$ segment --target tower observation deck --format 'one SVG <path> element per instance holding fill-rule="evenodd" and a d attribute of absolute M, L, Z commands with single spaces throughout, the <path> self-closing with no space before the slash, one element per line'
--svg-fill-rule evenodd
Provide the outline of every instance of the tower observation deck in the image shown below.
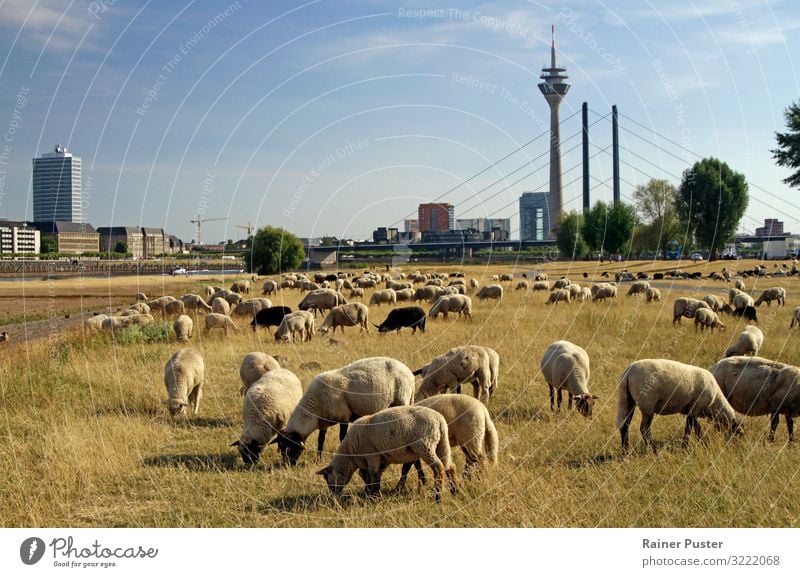
<path fill-rule="evenodd" d="M 549 225 L 551 229 L 547 237 L 554 238 L 553 230 L 559 221 L 562 212 L 563 202 L 562 192 L 559 119 L 559 106 L 571 86 L 566 82 L 567 78 L 566 69 L 558 66 L 556 60 L 555 37 L 554 25 L 551 29 L 552 38 L 550 67 L 542 67 L 540 78 L 544 81 L 537 85 L 550 107 L 550 174 L 548 200 Z"/>

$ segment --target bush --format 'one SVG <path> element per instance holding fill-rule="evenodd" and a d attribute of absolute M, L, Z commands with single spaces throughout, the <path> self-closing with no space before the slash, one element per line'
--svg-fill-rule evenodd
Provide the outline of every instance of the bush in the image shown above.
<path fill-rule="evenodd" d="M 155 322 L 143 327 L 137 325 L 128 327 L 122 330 L 116 337 L 116 342 L 120 344 L 151 343 L 152 342 L 168 342 L 170 334 L 170 327 L 168 323 L 162 322 Z"/>

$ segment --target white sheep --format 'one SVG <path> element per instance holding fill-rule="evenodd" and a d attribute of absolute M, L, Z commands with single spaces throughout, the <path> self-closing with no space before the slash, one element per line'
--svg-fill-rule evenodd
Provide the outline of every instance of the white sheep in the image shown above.
<path fill-rule="evenodd" d="M 187 342 L 192 337 L 193 331 L 193 322 L 191 317 L 187 315 L 180 315 L 173 323 L 173 329 L 178 341 Z"/>
<path fill-rule="evenodd" d="M 501 300 L 503 297 L 503 287 L 498 284 L 490 284 L 482 287 L 475 295 L 477 298 L 484 299 L 490 299 Z"/>
<path fill-rule="evenodd" d="M 566 278 L 567 277 L 563 277 L 561 278 L 556 280 L 553 284 L 553 289 L 565 289 L 569 286 L 571 282 L 570 279 Z"/>
<path fill-rule="evenodd" d="M 318 430 L 318 455 L 322 454 L 327 428 L 336 423 L 340 423 L 340 441 L 347 431 L 347 424 L 356 418 L 374 413 L 387 407 L 407 405 L 413 403 L 415 379 L 410 369 L 400 361 L 387 357 L 373 357 L 359 360 L 340 368 L 318 374 L 308 386 L 298 406 L 292 414 L 286 427 L 278 437 L 277 443 L 284 461 L 294 465 L 305 447 L 304 442 L 313 431 Z"/>
<path fill-rule="evenodd" d="M 102 320 L 101 325 L 102 330 L 113 334 L 126 328 L 134 325 L 135 323 L 133 315 L 129 316 L 109 316 Z"/>
<path fill-rule="evenodd" d="M 341 328 L 343 334 L 345 326 L 360 326 L 360 333 L 365 331 L 369 334 L 368 323 L 368 307 L 362 303 L 351 303 L 337 306 L 331 309 L 319 328 L 320 332 L 324 334 L 330 331 L 335 334 L 337 326 Z"/>
<path fill-rule="evenodd" d="M 800 324 L 800 307 L 798 307 L 793 310 L 792 314 L 792 318 L 790 324 L 790 331 L 796 324 Z"/>
<path fill-rule="evenodd" d="M 623 372 L 619 384 L 616 423 L 620 431 L 622 448 L 626 450 L 628 446 L 628 431 L 636 406 L 640 408 L 642 419 L 640 428 L 645 445 L 650 445 L 655 452 L 655 447 L 652 443 L 650 430 L 654 415 L 686 414 L 686 422 L 683 441 L 685 446 L 692 430 L 700 439 L 701 433 L 698 417 L 709 418 L 720 428 L 735 434 L 742 433 L 742 426 L 734 411 L 711 373 L 705 369 L 667 359 L 642 359 L 632 363 Z"/>
<path fill-rule="evenodd" d="M 550 289 L 549 282 L 547 281 L 535 281 L 532 286 L 531 289 L 534 291 L 549 291 Z"/>
<path fill-rule="evenodd" d="M 592 286 L 591 289 L 593 302 L 602 301 L 608 298 L 616 298 L 617 294 L 617 287 L 609 283 L 601 283 Z"/>
<path fill-rule="evenodd" d="M 585 350 L 579 346 L 565 340 L 561 340 L 551 343 L 546 349 L 540 362 L 540 369 L 544 378 L 548 385 L 551 410 L 555 410 L 554 403 L 554 396 L 557 401 L 557 409 L 560 410 L 562 393 L 562 388 L 568 392 L 568 409 L 572 408 L 573 398 L 578 412 L 587 417 L 591 417 L 594 400 L 599 398 L 589 393 L 588 384 L 590 373 L 590 364 L 589 357 Z"/>
<path fill-rule="evenodd" d="M 766 302 L 770 306 L 772 301 L 776 299 L 778 306 L 785 305 L 786 291 L 783 287 L 771 287 L 762 291 L 762 293 L 756 301 L 755 300 L 754 306 L 760 306 L 761 302 Z"/>
<path fill-rule="evenodd" d="M 474 345 L 467 345 L 452 348 L 443 354 L 433 358 L 428 364 L 414 372 L 414 375 L 420 375 L 424 378 L 416 395 L 417 400 L 454 390 L 460 393 L 460 384 L 468 382 L 473 385 L 473 396 L 487 403 L 498 384 L 499 378 L 499 355 L 492 348 Z"/>
<path fill-rule="evenodd" d="M 99 314 L 94 316 L 87 319 L 84 324 L 89 330 L 91 332 L 98 331 L 102 329 L 102 324 L 105 319 L 109 316 L 105 314 Z"/>
<path fill-rule="evenodd" d="M 294 342 L 298 333 L 301 342 L 310 340 L 311 336 L 306 330 L 307 320 L 305 315 L 300 313 L 305 313 L 309 311 L 295 311 L 285 315 L 279 325 L 274 336 L 276 341 Z"/>
<path fill-rule="evenodd" d="M 480 285 L 479 281 L 475 278 L 470 278 L 469 282 L 469 286 L 473 291 L 477 291 L 480 286 Z"/>
<path fill-rule="evenodd" d="M 341 294 L 331 289 L 321 289 L 308 292 L 298 305 L 299 310 L 312 310 L 315 316 L 318 311 L 329 310 L 341 304 L 347 304 L 347 302 Z"/>
<path fill-rule="evenodd" d="M 583 302 L 592 299 L 591 290 L 589 287 L 582 287 L 577 293 L 574 298 L 579 302 Z"/>
<path fill-rule="evenodd" d="M 733 345 L 727 349 L 724 356 L 726 357 L 746 355 L 757 355 L 763 343 L 763 332 L 757 327 L 753 325 L 746 325 L 743 331 L 737 338 Z"/>
<path fill-rule="evenodd" d="M 515 287 L 515 290 L 525 290 L 529 289 L 529 284 L 527 280 L 522 280 L 518 281 Z"/>
<path fill-rule="evenodd" d="M 747 290 L 744 282 L 740 279 L 736 279 L 734 282 L 734 287 L 739 290 L 743 291 Z"/>
<path fill-rule="evenodd" d="M 277 437 L 278 433 L 284 429 L 290 417 L 303 395 L 302 385 L 298 377 L 288 370 L 278 367 L 270 370 L 248 386 L 244 394 L 242 414 L 243 418 L 243 426 L 240 438 L 231 445 L 237 447 L 245 464 L 250 465 L 257 463 L 263 448 Z"/>
<path fill-rule="evenodd" d="M 710 310 L 710 308 L 706 302 L 697 299 L 686 297 L 681 297 L 674 300 L 673 313 L 673 324 L 676 322 L 680 323 L 682 317 L 693 318 L 698 309 L 703 308 Z"/>
<path fill-rule="evenodd" d="M 415 292 L 413 288 L 407 288 L 396 291 L 396 302 L 407 302 L 412 300 Z"/>
<path fill-rule="evenodd" d="M 716 295 L 712 294 L 707 294 L 701 299 L 709 305 L 710 309 L 714 312 L 720 312 L 723 308 L 725 303 L 724 303 L 723 299 Z"/>
<path fill-rule="evenodd" d="M 277 293 L 278 285 L 276 281 L 272 280 L 268 280 L 263 283 L 262 288 L 262 294 L 269 296 L 273 294 L 273 293 Z"/>
<path fill-rule="evenodd" d="M 694 318 L 695 330 L 699 329 L 704 330 L 708 328 L 713 331 L 714 327 L 721 330 L 725 330 L 725 326 L 721 321 L 718 316 L 713 310 L 701 308 L 696 311 Z"/>
<path fill-rule="evenodd" d="M 552 304 L 556 304 L 561 301 L 568 303 L 571 301 L 570 293 L 568 289 L 564 288 L 565 289 L 556 289 L 551 291 L 545 304 L 548 305 Z"/>
<path fill-rule="evenodd" d="M 206 302 L 201 295 L 189 293 L 181 296 L 180 299 L 184 304 L 185 308 L 196 313 L 200 309 L 204 310 L 207 312 L 214 312 L 211 305 Z"/>
<path fill-rule="evenodd" d="M 231 311 L 231 316 L 241 316 L 254 317 L 260 310 L 271 307 L 272 303 L 269 299 L 261 298 L 254 298 L 238 303 Z"/>
<path fill-rule="evenodd" d="M 645 295 L 646 302 L 649 303 L 655 301 L 659 302 L 662 300 L 661 293 L 659 289 L 651 286 L 646 290 Z"/>
<path fill-rule="evenodd" d="M 800 414 L 800 369 L 794 366 L 773 361 L 759 357 L 737 356 L 721 360 L 712 367 L 711 371 L 727 399 L 735 410 L 749 416 L 770 415 L 770 430 L 768 438 L 770 442 L 774 440 L 774 435 L 782 413 L 785 417 L 789 442 L 793 442 L 793 417 Z"/>
<path fill-rule="evenodd" d="M 265 353 L 256 351 L 249 353 L 244 357 L 240 366 L 239 374 L 242 385 L 240 389 L 240 394 L 244 394 L 249 387 L 269 371 L 281 368 L 277 360 L 273 357 Z"/>
<path fill-rule="evenodd" d="M 448 317 L 448 313 L 455 313 L 459 316 L 463 316 L 471 320 L 472 306 L 472 299 L 466 295 L 455 294 L 451 295 L 444 295 L 438 298 L 427 315 L 432 318 L 437 318 L 440 313 L 446 320 Z"/>
<path fill-rule="evenodd" d="M 228 334 L 228 330 L 232 329 L 239 332 L 239 328 L 235 324 L 231 318 L 226 315 L 217 313 L 209 313 L 205 318 L 205 327 L 204 334 L 208 334 L 213 329 L 224 329 L 226 335 Z"/>
<path fill-rule="evenodd" d="M 627 296 L 637 295 L 641 293 L 645 293 L 650 287 L 650 283 L 647 281 L 637 281 L 632 283 L 627 294 Z"/>
<path fill-rule="evenodd" d="M 569 292 L 571 301 L 573 299 L 577 300 L 579 295 L 581 294 L 581 286 L 577 283 L 570 283 L 570 285 L 565 289 Z"/>
<path fill-rule="evenodd" d="M 138 302 L 139 301 L 145 301 L 149 300 L 146 294 L 142 292 L 137 292 L 135 296 L 135 300 Z"/>
<path fill-rule="evenodd" d="M 745 293 L 739 293 L 734 296 L 733 301 L 733 305 L 736 310 L 747 308 L 745 307 L 749 306 L 755 306 L 755 302 L 751 296 Z"/>
<path fill-rule="evenodd" d="M 355 472 L 359 471 L 364 478 L 368 495 L 379 494 L 382 473 L 389 464 L 404 464 L 422 460 L 431 468 L 434 479 L 435 501 L 439 501 L 445 474 L 450 482 L 451 491 L 455 493 L 455 467 L 452 462 L 447 423 L 444 417 L 435 410 L 420 406 L 403 406 L 388 408 L 355 421 L 328 465 L 316 473 L 323 476 L 331 492 L 338 499 Z"/>
<path fill-rule="evenodd" d="M 198 413 L 204 379 L 205 366 L 201 354 L 193 348 L 183 348 L 176 352 L 167 362 L 164 369 L 164 381 L 167 391 L 168 399 L 162 402 L 167 405 L 169 411 L 172 416 L 182 415 L 186 413 L 186 408 L 190 406 L 194 415 Z"/>
<path fill-rule="evenodd" d="M 213 314 L 214 313 L 229 316 L 231 308 L 229 302 L 222 297 L 215 297 L 212 301 L 211 305 Z"/>
<path fill-rule="evenodd" d="M 351 289 L 350 288 L 349 298 L 353 299 L 358 298 L 363 298 L 364 296 L 364 288 L 355 287 Z"/>
<path fill-rule="evenodd" d="M 131 311 L 135 311 L 139 314 L 151 314 L 151 310 L 149 306 L 143 302 L 139 302 L 129 306 L 127 310 Z"/>

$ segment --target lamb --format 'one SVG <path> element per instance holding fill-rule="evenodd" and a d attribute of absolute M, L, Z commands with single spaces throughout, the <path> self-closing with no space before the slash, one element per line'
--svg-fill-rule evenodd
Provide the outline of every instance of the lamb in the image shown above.
<path fill-rule="evenodd" d="M 337 306 L 330 310 L 320 327 L 320 333 L 326 333 L 330 330 L 334 334 L 337 327 L 341 328 L 343 334 L 345 326 L 360 326 L 360 333 L 365 331 L 369 334 L 368 323 L 368 307 L 362 303 L 351 303 Z"/>
<path fill-rule="evenodd" d="M 423 399 L 433 395 L 447 392 L 452 389 L 460 393 L 460 384 L 467 382 L 471 382 L 473 386 L 473 395 L 485 403 L 490 399 L 497 385 L 499 378 L 499 355 L 492 348 L 473 345 L 452 348 L 443 354 L 433 358 L 431 362 L 414 372 L 414 375 L 422 375 L 423 379 L 417 394 L 417 399 Z"/>
<path fill-rule="evenodd" d="M 231 445 L 237 447 L 245 465 L 252 465 L 257 463 L 265 446 L 275 439 L 280 431 L 284 429 L 292 412 L 297 406 L 303 394 L 302 386 L 298 377 L 288 370 L 278 367 L 269 370 L 243 390 L 243 426 L 240 438 Z"/>
<path fill-rule="evenodd" d="M 313 431 L 319 429 L 318 444 L 318 455 L 322 454 L 327 428 L 336 423 L 340 424 L 340 441 L 345 437 L 348 423 L 360 417 L 372 414 L 385 408 L 412 404 L 414 397 L 414 375 L 404 363 L 388 357 L 372 357 L 355 361 L 341 368 L 321 373 L 311 381 L 297 407 L 293 412 L 286 427 L 278 436 L 277 443 L 284 462 L 295 465 L 305 447 L 304 442 Z"/>
<path fill-rule="evenodd" d="M 621 444 L 624 451 L 628 449 L 628 431 L 636 406 L 640 408 L 642 419 L 640 428 L 645 445 L 650 445 L 655 453 L 650 431 L 654 414 L 666 415 L 679 413 L 686 415 L 683 443 L 687 444 L 692 429 L 700 439 L 701 433 L 698 417 L 710 418 L 718 428 L 726 430 L 733 435 L 740 435 L 743 430 L 741 423 L 713 376 L 708 370 L 667 359 L 641 359 L 630 364 L 622 373 L 619 385 L 616 423 L 621 435 Z"/>
<path fill-rule="evenodd" d="M 770 415 L 770 429 L 768 440 L 772 443 L 781 413 L 785 417 L 789 442 L 793 442 L 793 417 L 800 414 L 800 368 L 758 357 L 737 356 L 721 360 L 712 367 L 711 371 L 725 396 L 735 410 L 749 416 Z"/>
<path fill-rule="evenodd" d="M 263 283 L 262 288 L 262 295 L 270 296 L 278 291 L 278 285 L 276 281 L 272 280 L 268 280 Z"/>
<path fill-rule="evenodd" d="M 636 294 L 645 293 L 650 287 L 650 283 L 647 281 L 637 281 L 632 283 L 626 296 L 638 295 Z"/>
<path fill-rule="evenodd" d="M 503 287 L 498 284 L 490 284 L 483 287 L 477 292 L 475 296 L 481 299 L 490 299 L 501 300 L 503 296 Z"/>
<path fill-rule="evenodd" d="M 209 313 L 205 318 L 205 327 L 204 334 L 208 334 L 213 329 L 224 329 L 226 335 L 228 334 L 228 330 L 232 329 L 239 332 L 239 328 L 235 324 L 231 318 L 226 315 L 217 313 Z"/>
<path fill-rule="evenodd" d="M 432 318 L 437 318 L 440 312 L 446 320 L 449 312 L 452 312 L 471 320 L 472 306 L 471 298 L 465 295 L 455 294 L 453 295 L 443 295 L 436 301 L 429 311 L 428 316 Z"/>
<path fill-rule="evenodd" d="M 776 299 L 778 306 L 785 305 L 786 290 L 781 287 L 772 287 L 764 290 L 757 300 L 755 301 L 754 306 L 760 306 L 761 302 L 766 302 L 770 306 L 772 301 Z"/>
<path fill-rule="evenodd" d="M 723 330 L 726 328 L 717 315 L 713 310 L 701 308 L 696 311 L 694 319 L 695 328 L 696 332 L 698 328 L 704 331 L 706 327 L 712 330 L 716 328 Z"/>
<path fill-rule="evenodd" d="M 568 303 L 570 302 L 570 294 L 568 289 L 554 289 L 550 294 L 545 304 L 547 305 L 552 304 L 556 304 L 561 301 Z"/>
<path fill-rule="evenodd" d="M 213 313 L 221 314 L 226 316 L 230 314 L 230 305 L 227 300 L 221 297 L 215 297 L 212 301 L 211 307 Z"/>
<path fill-rule="evenodd" d="M 395 290 L 391 288 L 389 288 L 382 290 L 378 290 L 372 293 L 369 303 L 369 306 L 386 304 L 391 305 L 396 304 L 397 300 L 397 296 Z"/>
<path fill-rule="evenodd" d="M 693 318 L 696 312 L 700 308 L 705 308 L 710 310 L 710 308 L 706 302 L 687 297 L 681 297 L 674 300 L 673 313 L 673 325 L 676 321 L 680 323 L 682 317 Z"/>
<path fill-rule="evenodd" d="M 342 442 L 328 465 L 316 473 L 324 477 L 329 488 L 336 498 L 340 499 L 343 490 L 358 469 L 366 483 L 366 493 L 371 496 L 379 494 L 382 474 L 388 464 L 406 464 L 422 460 L 431 467 L 434 478 L 434 489 L 436 502 L 440 501 L 441 488 L 446 474 L 450 484 L 451 492 L 455 493 L 455 468 L 452 462 L 446 418 L 434 410 L 419 405 L 388 408 L 369 416 L 358 419 Z"/>
<path fill-rule="evenodd" d="M 477 291 L 480 285 L 479 281 L 475 278 L 470 278 L 469 282 L 469 286 L 472 290 Z"/>
<path fill-rule="evenodd" d="M 193 322 L 191 317 L 186 315 L 180 315 L 173 323 L 173 328 L 178 341 L 187 342 L 192 337 L 193 329 Z"/>
<path fill-rule="evenodd" d="M 295 336 L 299 333 L 301 342 L 310 340 L 311 336 L 306 330 L 307 318 L 302 314 L 297 314 L 308 311 L 295 311 L 284 316 L 274 336 L 276 341 L 281 341 L 294 342 Z"/>
<path fill-rule="evenodd" d="M 211 307 L 200 295 L 194 294 L 185 294 L 179 298 L 184 304 L 185 308 L 196 313 L 200 308 L 208 312 L 213 312 Z"/>
<path fill-rule="evenodd" d="M 798 307 L 793 310 L 792 314 L 792 318 L 790 324 L 790 331 L 796 324 L 800 323 L 800 307 Z"/>
<path fill-rule="evenodd" d="M 187 407 L 191 407 L 193 414 L 197 414 L 199 410 L 199 404 L 202 394 L 202 385 L 204 381 L 205 366 L 201 354 L 193 348 L 183 348 L 176 352 L 165 365 L 164 372 L 164 381 L 167 391 L 168 399 L 162 402 L 167 405 L 171 416 L 185 415 Z"/>
<path fill-rule="evenodd" d="M 753 325 L 746 325 L 743 332 L 737 338 L 733 345 L 726 350 L 725 354 L 725 358 L 744 355 L 757 355 L 763 343 L 763 332 L 757 327 Z"/>
<path fill-rule="evenodd" d="M 589 287 L 582 287 L 578 293 L 574 297 L 576 301 L 583 302 L 592 299 L 591 291 Z"/>
<path fill-rule="evenodd" d="M 566 340 L 560 340 L 550 344 L 544 353 L 540 363 L 540 368 L 543 376 L 548 384 L 551 410 L 554 410 L 554 395 L 557 400 L 557 408 L 560 412 L 562 389 L 566 389 L 568 394 L 568 408 L 572 410 L 572 403 L 574 398 L 576 408 L 584 417 L 591 417 L 594 402 L 598 397 L 589 393 L 588 384 L 590 373 L 590 364 L 588 355 L 584 349 Z"/>
<path fill-rule="evenodd" d="M 616 298 L 617 294 L 617 286 L 606 283 L 601 283 L 603 284 L 593 285 L 592 288 L 593 302 L 605 300 L 607 298 Z"/>
<path fill-rule="evenodd" d="M 645 298 L 647 303 L 655 301 L 659 302 L 662 300 L 661 293 L 659 289 L 654 287 L 649 287 L 645 293 Z"/>
<path fill-rule="evenodd" d="M 249 353 L 244 357 L 240 366 L 239 373 L 242 384 L 240 388 L 240 395 L 244 394 L 250 386 L 258 380 L 269 371 L 281 368 L 279 363 L 274 357 L 262 352 L 257 351 Z"/>

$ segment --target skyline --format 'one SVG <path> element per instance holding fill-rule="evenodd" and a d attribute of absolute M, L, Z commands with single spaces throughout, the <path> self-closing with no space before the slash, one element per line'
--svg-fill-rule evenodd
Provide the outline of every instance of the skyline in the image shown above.
<path fill-rule="evenodd" d="M 610 105 L 619 106 L 623 201 L 631 202 L 632 187 L 654 177 L 672 181 L 698 157 L 717 156 L 768 193 L 750 186 L 750 203 L 741 228 L 751 232 L 768 217 L 785 221 L 787 230 L 800 229 L 800 206 L 771 157 L 775 131 L 784 130 L 783 111 L 800 94 L 797 70 L 790 55 L 797 49 L 800 20 L 788 2 L 703 2 L 665 12 L 653 3 L 631 6 L 621 2 L 475 2 L 459 9 L 439 2 L 280 2 L 267 5 L 241 0 L 223 4 L 192 2 L 185 6 L 75 1 L 66 13 L 50 0 L 31 7 L 20 0 L 6 0 L 0 7 L 0 218 L 32 219 L 31 160 L 60 143 L 82 159 L 86 221 L 98 226 L 159 226 L 186 240 L 194 237 L 194 215 L 228 219 L 203 225 L 206 240 L 240 239 L 245 233 L 236 224 L 283 226 L 302 237 L 369 238 L 375 226 L 401 226 L 422 203 L 440 201 L 455 204 L 455 218 L 512 218 L 512 237 L 519 237 L 518 199 L 523 192 L 548 190 L 547 136 L 445 196 L 440 196 L 533 138 L 549 131 L 549 108 L 538 90 L 539 76 L 550 57 L 550 25 L 555 25 L 558 63 L 567 68 L 572 86 L 561 107 L 565 210 L 580 209 L 580 136 L 580 104 L 589 102 L 592 148 L 593 200 L 611 201 L 611 157 L 600 150 L 610 145 Z M 537 157 L 534 176 L 512 185 L 526 169 L 471 199 L 476 192 Z M 660 138 L 656 148 L 651 130 L 692 151 L 688 153 Z"/>

